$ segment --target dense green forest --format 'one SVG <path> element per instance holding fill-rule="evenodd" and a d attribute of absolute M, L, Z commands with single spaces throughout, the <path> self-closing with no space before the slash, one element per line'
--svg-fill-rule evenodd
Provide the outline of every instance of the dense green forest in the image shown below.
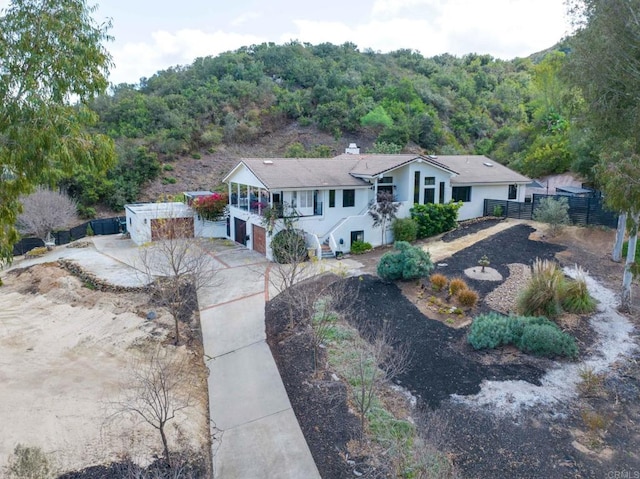
<path fill-rule="evenodd" d="M 101 202 L 115 209 L 137 199 L 142 185 L 159 174 L 161 162 L 216 152 L 221 144 L 250 144 L 293 124 L 302 129 L 310 127 L 345 140 L 364 132 L 377 138 L 376 148 L 382 151 L 399 151 L 410 146 L 432 154 L 484 154 L 532 177 L 573 169 L 588 174 L 592 162 L 587 144 L 575 140 L 579 126 L 574 121 L 583 105 L 579 92 L 563 81 L 561 73 L 566 54 L 560 46 L 529 58 L 504 61 L 485 55 L 471 54 L 461 57 L 446 54 L 428 58 L 413 50 L 400 50 L 385 54 L 360 50 L 351 42 L 339 46 L 328 44 L 313 45 L 294 42 L 281 45 L 261 44 L 194 61 L 192 65 L 172 68 L 159 72 L 135 85 L 116 85 L 109 94 L 96 99 L 91 106 L 100 118 L 97 129 L 117 141 L 118 162 L 104 175 L 79 171 L 60 181 L 84 206 L 86 215 L 92 213 L 91 205 Z M 329 156 L 337 153 L 321 143 L 308 148 L 293 143 L 285 154 L 292 156 Z"/>

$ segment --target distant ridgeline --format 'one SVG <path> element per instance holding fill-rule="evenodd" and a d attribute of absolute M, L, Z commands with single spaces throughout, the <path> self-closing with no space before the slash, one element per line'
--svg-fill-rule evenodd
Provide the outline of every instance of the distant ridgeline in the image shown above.
<path fill-rule="evenodd" d="M 195 60 L 192 65 L 161 71 L 135 85 L 117 85 L 110 94 L 96 99 L 91 106 L 100 116 L 97 128 L 111 136 L 119 146 L 119 161 L 105 178 L 83 172 L 64 179 L 62 183 L 86 208 L 100 201 L 115 209 L 136 200 L 144 183 L 162 174 L 171 182 L 172 161 L 186 155 L 198 158 L 216 151 L 222 144 L 253 145 L 267 135 L 283 135 L 295 126 L 305 141 L 286 140 L 281 151 L 270 152 L 271 156 L 333 156 L 344 149 L 345 144 L 368 137 L 372 150 L 392 153 L 408 147 L 436 154 L 482 153 L 531 177 L 577 168 L 587 171 L 590 165 L 577 162 L 568 138 L 579 100 L 574 90 L 563 84 L 558 75 L 564 61 L 564 53 L 556 49 L 527 58 L 502 61 L 487 55 L 470 54 L 459 58 L 448 54 L 427 58 L 415 51 L 405 49 L 385 54 L 359 50 L 353 43 L 312 45 L 293 42 L 282 45 L 264 44 Z"/>

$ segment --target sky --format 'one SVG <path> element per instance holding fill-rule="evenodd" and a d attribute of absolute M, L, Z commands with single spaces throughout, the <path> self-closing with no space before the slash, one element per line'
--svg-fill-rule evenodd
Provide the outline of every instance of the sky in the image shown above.
<path fill-rule="evenodd" d="M 112 20 L 111 34 L 115 40 L 106 44 L 116 65 L 111 71 L 110 80 L 113 84 L 136 83 L 143 77 L 150 77 L 158 71 L 177 65 L 191 64 L 196 58 L 220 53 L 263 42 L 285 43 L 294 40 L 316 44 L 326 42 L 337 44 L 352 42 L 362 51 L 368 48 L 385 53 L 402 48 L 416 50 L 427 57 L 447 53 L 459 56 L 469 53 L 489 54 L 497 58 L 508 59 L 527 56 L 552 46 L 569 32 L 569 26 L 565 13 L 564 0 L 326 0 L 310 2 L 299 0 L 178 0 L 86 0 L 89 5 L 98 3 L 98 10 L 92 15 L 98 23 Z M 0 0 L 0 9 L 8 6 L 9 0 Z"/>

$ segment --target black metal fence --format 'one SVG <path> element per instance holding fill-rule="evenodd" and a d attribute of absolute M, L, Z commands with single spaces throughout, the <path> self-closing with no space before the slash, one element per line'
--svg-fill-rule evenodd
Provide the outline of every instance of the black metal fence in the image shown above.
<path fill-rule="evenodd" d="M 568 213 L 572 223 L 576 225 L 586 226 L 587 225 L 599 225 L 616 228 L 618 215 L 604 207 L 603 200 L 601 196 L 583 197 L 559 195 L 550 195 L 534 194 L 531 202 L 527 202 L 523 203 L 514 201 L 485 199 L 483 216 L 500 216 L 518 219 L 532 219 L 534 213 L 543 198 L 550 197 L 555 199 L 564 198 L 568 199 L 569 209 Z"/>
<path fill-rule="evenodd" d="M 126 231 L 126 221 L 124 217 L 116 217 L 101 219 L 90 220 L 82 224 L 67 230 L 53 231 L 52 236 L 58 246 L 86 237 L 89 225 L 95 235 L 108 235 L 121 233 Z M 38 246 L 44 246 L 43 240 L 36 238 L 24 238 L 13 246 L 13 256 L 21 255 Z"/>

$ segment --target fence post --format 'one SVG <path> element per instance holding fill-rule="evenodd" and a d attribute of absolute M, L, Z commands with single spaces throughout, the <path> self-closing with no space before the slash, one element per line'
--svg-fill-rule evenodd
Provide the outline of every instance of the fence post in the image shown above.
<path fill-rule="evenodd" d="M 586 221 L 586 225 L 587 227 L 590 223 L 590 216 L 591 202 L 591 198 L 587 198 L 587 202 Z"/>

